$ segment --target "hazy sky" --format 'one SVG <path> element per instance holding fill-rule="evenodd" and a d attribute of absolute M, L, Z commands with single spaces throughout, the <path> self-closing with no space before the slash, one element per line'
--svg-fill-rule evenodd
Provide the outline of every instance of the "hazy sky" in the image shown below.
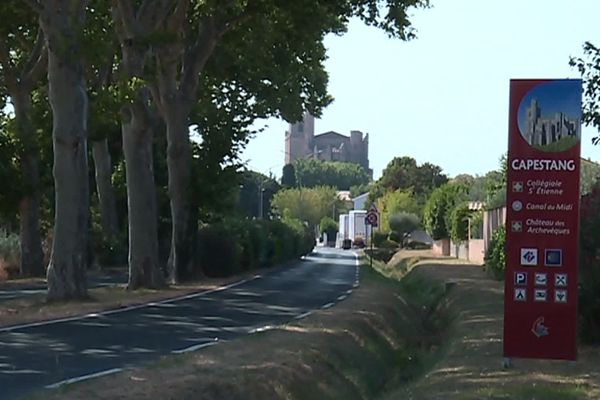
<path fill-rule="evenodd" d="M 418 38 L 410 42 L 390 39 L 382 32 L 365 26 L 358 21 L 351 23 L 348 33 L 343 36 L 329 36 L 326 41 L 329 57 L 326 66 L 330 75 L 329 90 L 335 100 L 315 123 L 316 134 L 332 130 L 348 135 L 351 129 L 370 133 L 369 159 L 376 178 L 393 157 L 407 155 L 414 157 L 419 163 L 430 162 L 438 165 L 451 176 L 461 173 L 482 174 L 497 167 L 500 155 L 506 151 L 507 141 L 509 79 L 514 78 L 579 78 L 578 72 L 568 65 L 569 57 L 582 55 L 582 43 L 587 40 L 600 44 L 600 0 L 432 0 L 433 8 L 413 11 L 413 25 L 418 29 Z M 280 176 L 284 157 L 284 134 L 288 123 L 272 118 L 266 122 L 268 128 L 251 141 L 242 157 L 251 169 Z M 589 143 L 595 130 L 585 127 L 582 132 L 582 155 L 596 161 L 600 160 L 600 146 L 594 147 Z"/>

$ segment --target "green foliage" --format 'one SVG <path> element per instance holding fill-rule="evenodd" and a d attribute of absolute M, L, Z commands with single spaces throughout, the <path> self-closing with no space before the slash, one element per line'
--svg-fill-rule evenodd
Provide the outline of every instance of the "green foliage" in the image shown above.
<path fill-rule="evenodd" d="M 580 193 L 582 196 L 590 193 L 595 185 L 600 179 L 600 164 L 585 159 L 581 159 L 580 178 Z"/>
<path fill-rule="evenodd" d="M 580 336 L 584 341 L 599 344 L 600 340 L 600 321 L 598 317 L 600 313 L 600 183 L 597 183 L 589 194 L 582 198 L 580 212 L 580 257 L 579 280 L 579 304 L 578 308 L 580 327 Z"/>
<path fill-rule="evenodd" d="M 383 243 L 387 240 L 388 240 L 388 234 L 384 232 L 378 230 L 373 232 L 373 245 L 376 247 L 381 247 Z"/>
<path fill-rule="evenodd" d="M 417 199 L 424 199 L 436 188 L 446 183 L 448 179 L 439 166 L 428 163 L 418 165 L 415 159 L 407 156 L 394 158 L 386 167 L 380 179 L 374 185 L 369 197 L 370 202 L 374 201 L 389 191 L 412 189 L 413 192 Z"/>
<path fill-rule="evenodd" d="M 297 185 L 295 173 L 295 169 L 293 164 L 286 164 L 283 168 L 282 173 L 281 184 L 283 188 L 289 188 L 296 187 Z"/>
<path fill-rule="evenodd" d="M 19 236 L 15 233 L 10 234 L 4 231 L 0 230 L 0 279 L 8 279 L 18 274 L 20 266 L 20 243 Z"/>
<path fill-rule="evenodd" d="M 328 187 L 317 187 L 313 188 L 294 188 L 281 190 L 275 194 L 272 203 L 275 212 L 282 217 L 297 219 L 301 221 L 305 221 L 312 227 L 316 227 L 324 216 L 331 215 L 334 207 L 337 209 L 342 209 L 342 203 L 337 197 L 337 192 L 334 188 Z"/>
<path fill-rule="evenodd" d="M 296 182 L 303 187 L 307 187 L 328 186 L 337 188 L 339 190 L 348 190 L 353 186 L 359 186 L 368 184 L 371 179 L 363 167 L 357 164 L 345 162 L 323 161 L 312 159 L 300 159 L 295 161 L 293 165 L 295 170 Z"/>
<path fill-rule="evenodd" d="M 417 215 L 421 215 L 421 209 L 413 194 L 412 189 L 406 189 L 402 190 L 401 189 L 393 191 L 388 191 L 378 199 L 376 203 L 378 210 L 380 213 L 380 226 L 383 231 L 388 232 L 391 230 L 390 223 L 390 217 L 395 214 L 402 213 L 409 213 Z"/>
<path fill-rule="evenodd" d="M 504 225 L 495 231 L 492 236 L 489 247 L 485 256 L 485 268 L 491 275 L 497 279 L 503 279 L 506 266 L 506 231 Z"/>
<path fill-rule="evenodd" d="M 450 230 L 451 228 L 447 222 L 449 214 L 456 204 L 465 200 L 467 190 L 463 185 L 457 184 L 446 184 L 433 191 L 426 204 L 424 210 L 424 224 L 427 231 L 432 237 L 435 240 L 445 239 L 450 237 Z"/>
<path fill-rule="evenodd" d="M 407 234 L 419 228 L 420 224 L 420 221 L 418 216 L 414 214 L 401 212 L 403 213 L 397 213 L 390 216 L 389 225 L 391 230 L 397 234 L 402 238 Z"/>
<path fill-rule="evenodd" d="M 195 277 L 203 275 L 211 277 L 225 277 L 249 270 L 277 265 L 296 259 L 311 252 L 314 246 L 315 238 L 299 221 L 289 220 L 285 222 L 274 220 L 242 220 L 228 219 L 218 224 L 204 225 L 199 231 L 196 263 Z"/>
<path fill-rule="evenodd" d="M 338 223 L 328 216 L 321 218 L 319 226 L 321 234 L 326 233 L 329 241 L 334 241 L 336 237 L 338 230 Z"/>
<path fill-rule="evenodd" d="M 254 171 L 245 171 L 239 175 L 241 179 L 238 204 L 237 207 L 242 216 L 249 218 L 258 218 L 262 215 L 263 218 L 269 218 L 273 196 L 282 188 L 275 179 Z M 261 211 L 261 202 L 262 204 L 262 214 Z"/>
<path fill-rule="evenodd" d="M 484 215 L 482 210 L 471 212 L 470 219 L 471 238 L 476 239 L 483 239 L 483 223 Z"/>
<path fill-rule="evenodd" d="M 471 213 L 466 202 L 464 202 L 456 205 L 450 212 L 447 216 L 446 226 L 450 228 L 449 230 L 450 236 L 453 242 L 458 243 L 468 240 L 469 218 Z"/>
<path fill-rule="evenodd" d="M 590 42 L 585 42 L 583 46 L 583 57 L 570 57 L 570 65 L 578 70 L 582 77 L 583 81 L 583 93 L 584 97 L 583 106 L 583 121 L 586 125 L 594 127 L 600 130 L 600 49 Z M 600 135 L 592 138 L 592 143 L 596 144 L 600 143 Z"/>

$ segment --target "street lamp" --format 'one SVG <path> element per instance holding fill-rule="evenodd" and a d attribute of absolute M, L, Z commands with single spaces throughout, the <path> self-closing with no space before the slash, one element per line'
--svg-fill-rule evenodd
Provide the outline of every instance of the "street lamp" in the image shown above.
<path fill-rule="evenodd" d="M 259 185 L 259 189 L 258 193 L 259 199 L 259 204 L 258 217 L 259 219 L 263 219 L 264 209 L 264 198 L 265 188 L 263 187 L 263 183 L 262 181 Z"/>

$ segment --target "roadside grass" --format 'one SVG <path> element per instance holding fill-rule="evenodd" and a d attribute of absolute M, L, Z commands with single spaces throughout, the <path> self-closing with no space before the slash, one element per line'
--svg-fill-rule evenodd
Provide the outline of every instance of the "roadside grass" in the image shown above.
<path fill-rule="evenodd" d="M 487 399 L 502 400 L 530 400 L 534 399 L 547 400 L 574 400 L 589 399 L 586 388 L 580 387 L 576 385 L 566 385 L 559 387 L 522 385 L 516 387 L 504 389 L 500 388 L 487 388 L 479 390 L 476 395 Z M 464 397 L 467 399 L 471 397 Z"/>

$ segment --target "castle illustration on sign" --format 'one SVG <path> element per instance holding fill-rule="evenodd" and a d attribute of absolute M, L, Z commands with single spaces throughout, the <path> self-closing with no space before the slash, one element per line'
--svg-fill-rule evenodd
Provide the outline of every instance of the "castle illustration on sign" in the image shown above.
<path fill-rule="evenodd" d="M 305 113 L 302 121 L 290 125 L 285 135 L 285 163 L 289 164 L 298 159 L 316 159 L 326 161 L 336 161 L 349 162 L 361 165 L 372 177 L 373 171 L 369 168 L 368 149 L 369 139 L 368 134 L 364 135 L 361 131 L 352 130 L 349 137 L 333 131 L 329 131 L 321 134 L 315 135 L 315 119 L 311 114 Z"/>
<path fill-rule="evenodd" d="M 575 140 L 579 138 L 581 126 L 580 118 L 576 117 L 570 117 L 564 113 L 558 112 L 550 116 L 546 115 L 542 115 L 542 110 L 537 99 L 532 98 L 530 104 L 526 109 L 525 122 L 522 133 L 525 140 L 532 146 L 539 147 L 547 146 L 553 143 L 568 139 Z"/>

